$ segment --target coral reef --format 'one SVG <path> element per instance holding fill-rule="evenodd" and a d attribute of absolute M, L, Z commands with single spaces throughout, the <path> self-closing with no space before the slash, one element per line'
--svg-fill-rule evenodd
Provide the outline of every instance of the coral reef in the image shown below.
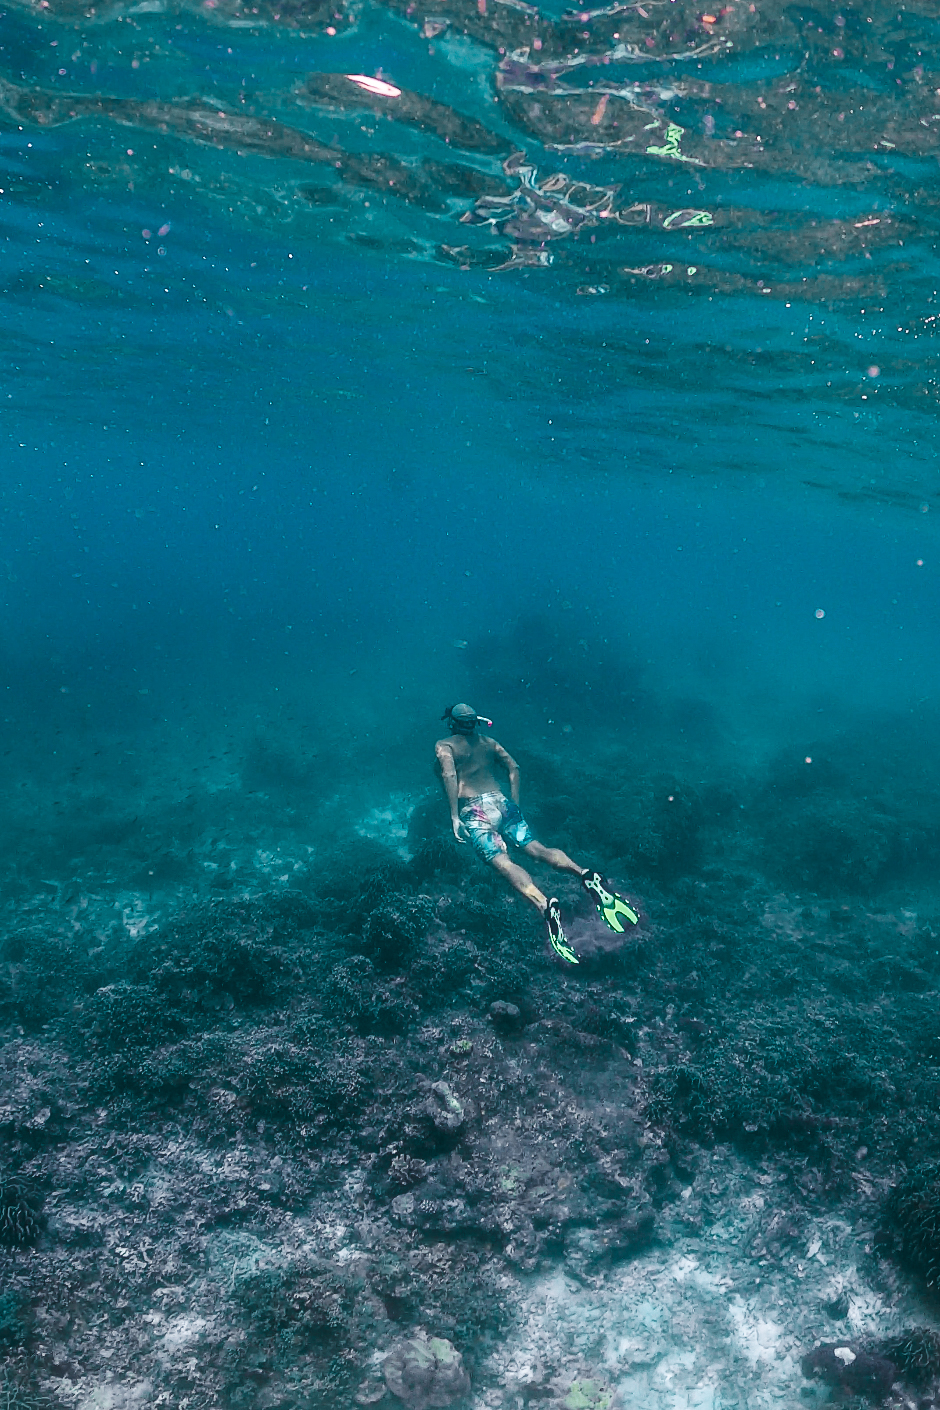
<path fill-rule="evenodd" d="M 82 1015 L 83 1026 L 90 1041 L 108 1052 L 131 1047 L 154 1047 L 185 1031 L 185 1020 L 179 1012 L 170 1006 L 153 984 L 134 985 L 120 982 L 100 988 L 86 1003 Z"/>
<path fill-rule="evenodd" d="M 363 941 L 368 954 L 382 967 L 399 966 L 415 951 L 426 934 L 434 918 L 434 907 L 427 897 L 393 894 L 384 898 L 369 914 L 363 927 Z"/>
<path fill-rule="evenodd" d="M 0 1178 L 0 1245 L 10 1249 L 24 1248 L 36 1241 L 40 1232 L 40 1218 L 41 1200 L 38 1194 L 17 1177 Z"/>
<path fill-rule="evenodd" d="M 563 773 L 556 759 L 527 759 L 532 815 L 596 848 L 622 886 L 640 875 L 648 923 L 568 974 L 553 967 L 533 917 L 452 844 L 424 837 L 410 862 L 366 837 L 248 888 L 122 900 L 67 888 L 11 904 L 3 940 L 0 1132 L 7 1172 L 0 1188 L 0 1350 L 23 1361 L 17 1382 L 53 1392 L 64 1376 L 85 1402 L 117 1367 L 152 1396 L 253 1410 L 284 1401 L 322 1409 L 403 1397 L 380 1371 L 393 1347 L 450 1343 L 465 1369 L 416 1373 L 411 1397 L 452 1396 L 465 1371 L 475 1407 L 530 1386 L 555 1404 L 609 1394 L 608 1344 L 571 1319 L 578 1364 L 550 1347 L 541 1368 L 506 1359 L 531 1288 L 624 1306 L 619 1288 L 685 1288 L 685 1259 L 699 1260 L 686 1291 L 724 1289 L 722 1268 L 737 1263 L 720 1331 L 750 1348 L 799 1301 L 802 1333 L 774 1374 L 797 1397 L 799 1351 L 824 1340 L 808 1371 L 846 1395 L 881 1395 L 891 1362 L 902 1382 L 931 1390 L 940 1371 L 931 1317 L 908 1302 L 892 1321 L 900 1276 L 933 1281 L 937 1265 L 940 1151 L 937 923 L 931 911 L 868 906 L 845 892 L 784 894 L 753 865 L 764 820 L 741 820 L 742 779 L 684 787 L 658 767 L 621 785 L 577 758 Z M 626 1331 L 655 1363 L 663 1326 L 637 1292 Z M 562 904 L 585 935 L 596 922 L 574 879 L 563 882 Z M 655 1374 L 637 1365 L 630 1395 L 663 1410 Z M 749 862 L 714 860 L 714 827 L 721 825 Z M 875 1312 L 860 1313 L 862 1277 L 884 1294 Z M 738 1286 L 768 1297 L 755 1326 Z M 857 1227 L 851 1260 L 838 1240 Z"/>
<path fill-rule="evenodd" d="M 0 1354 L 7 1354 L 20 1348 L 25 1344 L 29 1335 L 28 1312 L 21 1297 L 13 1292 L 5 1292 L 0 1295 Z"/>
<path fill-rule="evenodd" d="M 447 1338 L 428 1337 L 422 1329 L 415 1336 L 395 1344 L 387 1354 L 383 1363 L 384 1377 L 389 1390 L 411 1410 L 430 1410 L 434 1407 L 446 1408 L 464 1396 L 470 1390 L 470 1379 L 464 1367 L 461 1355 Z"/>
<path fill-rule="evenodd" d="M 28 1373 L 18 1374 L 3 1366 L 0 1370 L 0 1410 L 49 1410 L 51 1403 L 50 1398 L 29 1381 Z M 22 1371 L 21 1366 L 16 1369 Z"/>
<path fill-rule="evenodd" d="M 846 1392 L 860 1394 L 880 1401 L 888 1394 L 897 1374 L 897 1367 L 888 1359 L 847 1343 L 821 1344 L 803 1358 L 802 1369 L 807 1377 L 820 1377 L 828 1384 Z"/>
<path fill-rule="evenodd" d="M 940 1163 L 930 1162 L 917 1166 L 900 1181 L 887 1200 L 884 1213 L 887 1232 L 896 1234 L 899 1252 L 904 1261 L 924 1277 L 929 1286 L 935 1286 L 940 1275 Z"/>
<path fill-rule="evenodd" d="M 940 1331 L 927 1327 L 908 1328 L 898 1335 L 884 1339 L 870 1349 L 876 1354 L 893 1363 L 902 1377 L 914 1386 L 923 1387 L 940 1377 Z"/>

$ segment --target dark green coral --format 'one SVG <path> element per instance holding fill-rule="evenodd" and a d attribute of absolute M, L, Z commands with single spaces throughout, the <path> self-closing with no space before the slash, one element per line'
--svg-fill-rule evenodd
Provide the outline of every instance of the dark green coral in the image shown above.
<path fill-rule="evenodd" d="M 924 1277 L 929 1287 L 937 1286 L 940 1281 L 940 1162 L 928 1162 L 912 1169 L 894 1189 L 886 1202 L 884 1213 L 886 1230 L 894 1234 L 901 1260 Z"/>
<path fill-rule="evenodd" d="M 15 1178 L 5 1178 L 0 1181 L 0 1245 L 10 1249 L 22 1249 L 36 1242 L 41 1230 L 41 1213 L 42 1201 L 38 1194 L 24 1182 Z"/>
<path fill-rule="evenodd" d="M 940 1374 L 940 1332 L 924 1327 L 914 1327 L 906 1330 L 898 1335 L 879 1342 L 876 1349 L 878 1354 L 893 1362 L 904 1379 L 916 1386 L 925 1386 Z"/>

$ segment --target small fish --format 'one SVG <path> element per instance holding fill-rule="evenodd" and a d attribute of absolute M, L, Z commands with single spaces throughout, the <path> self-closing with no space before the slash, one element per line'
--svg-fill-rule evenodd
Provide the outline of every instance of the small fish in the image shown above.
<path fill-rule="evenodd" d="M 466 640 L 456 639 L 453 642 L 453 646 L 457 649 L 467 649 L 468 643 Z"/>

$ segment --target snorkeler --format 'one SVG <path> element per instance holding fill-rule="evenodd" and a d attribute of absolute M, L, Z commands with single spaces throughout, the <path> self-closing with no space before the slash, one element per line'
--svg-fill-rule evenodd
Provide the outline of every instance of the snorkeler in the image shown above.
<path fill-rule="evenodd" d="M 519 807 L 520 766 L 495 739 L 475 732 L 480 722 L 491 728 L 493 722 L 462 703 L 447 707 L 442 718 L 449 723 L 450 738 L 439 740 L 434 749 L 443 787 L 449 802 L 453 835 L 461 845 L 469 840 L 479 856 L 501 874 L 517 892 L 533 905 L 544 919 L 550 945 L 558 956 L 572 965 L 579 962 L 563 931 L 558 897 L 546 897 L 525 869 L 508 856 L 507 840 L 534 860 L 542 861 L 560 871 L 577 876 L 609 928 L 616 933 L 624 933 L 624 921 L 636 926 L 639 916 L 625 900 L 614 892 L 598 871 L 580 866 L 560 849 L 547 847 L 536 841 Z M 507 799 L 495 775 L 497 767 L 508 773 L 511 797 Z"/>

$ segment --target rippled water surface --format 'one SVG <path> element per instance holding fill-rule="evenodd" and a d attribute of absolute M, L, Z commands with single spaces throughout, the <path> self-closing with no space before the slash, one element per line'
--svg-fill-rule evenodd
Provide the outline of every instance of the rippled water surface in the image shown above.
<path fill-rule="evenodd" d="M 0 110 L 3 129 L 3 286 L 12 441 L 22 411 L 82 418 L 91 377 L 103 417 L 138 421 L 159 386 L 177 405 L 198 366 L 212 394 L 197 401 L 205 419 L 236 382 L 240 401 L 271 378 L 309 374 L 306 397 L 331 395 L 327 347 L 354 341 L 354 360 L 387 362 L 377 395 L 416 377 L 454 377 L 451 395 L 468 409 L 538 410 L 540 455 L 583 471 L 619 472 L 637 456 L 654 467 L 766 473 L 916 510 L 933 497 L 931 433 L 937 406 L 935 323 L 940 23 L 931 5 L 743 3 L 705 9 L 677 0 L 560 14 L 502 0 L 335 4 L 220 1 L 91 6 L 50 0 L 5 7 L 0 52 Z"/>

